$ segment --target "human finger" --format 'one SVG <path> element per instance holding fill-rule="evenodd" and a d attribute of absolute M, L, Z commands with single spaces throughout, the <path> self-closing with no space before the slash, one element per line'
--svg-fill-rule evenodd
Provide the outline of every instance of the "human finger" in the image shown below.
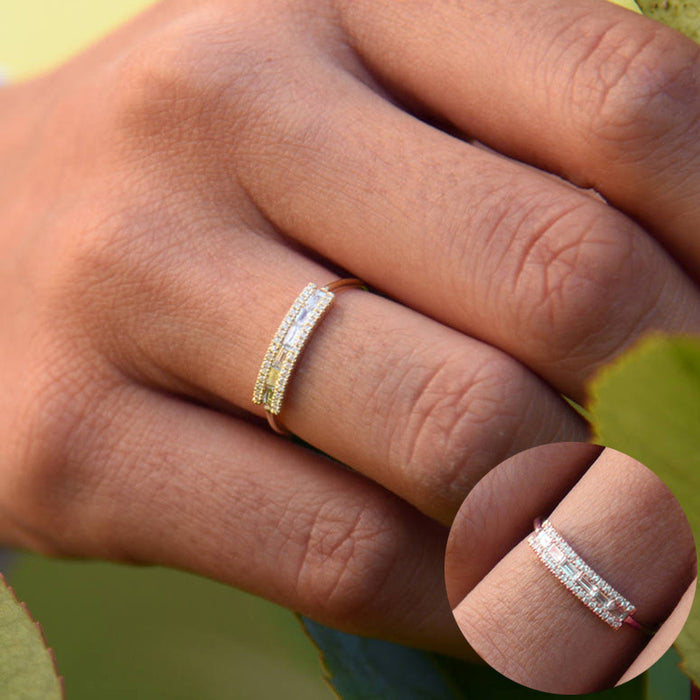
<path fill-rule="evenodd" d="M 571 489 L 600 454 L 603 448 L 587 443 L 562 442 L 543 445 L 517 453 L 486 474 L 466 498 L 451 528 L 445 558 L 445 579 L 448 598 L 452 606 L 456 607 L 505 555 L 530 533 L 534 519 L 544 513 L 550 513 Z"/>
<path fill-rule="evenodd" d="M 642 223 L 663 241 L 688 268 L 700 274 L 699 209 L 700 179 L 698 175 L 700 115 L 699 49 L 693 42 L 665 26 L 600 0 L 527 2 L 396 4 L 385 0 L 381 2 L 338 2 L 341 20 L 352 44 L 375 75 L 397 89 L 405 98 L 424 105 L 470 135 L 511 156 L 559 174 L 580 185 L 600 190 L 609 201 Z"/>
<path fill-rule="evenodd" d="M 583 438 L 586 431 L 582 419 L 552 390 L 516 361 L 499 351 L 380 296 L 354 289 L 342 291 L 314 331 L 297 361 L 286 392 L 280 420 L 290 431 L 393 491 L 428 514 L 448 524 L 468 490 L 489 469 L 511 453 L 546 441 Z M 190 244 L 201 236 L 196 223 L 182 225 L 176 235 L 169 233 L 166 264 L 159 236 L 148 243 L 138 239 L 138 251 L 124 254 L 133 244 L 112 245 L 114 233 L 105 235 L 106 246 L 92 247 L 79 266 L 89 266 L 91 273 L 71 271 L 71 278 L 90 280 L 90 288 L 76 288 L 75 301 L 86 324 L 99 324 L 98 342 L 101 351 L 133 378 L 222 407 L 231 406 L 263 414 L 250 400 L 267 347 L 295 298 L 310 280 L 321 286 L 333 280 L 333 272 L 273 239 L 262 219 L 255 224 L 209 226 L 203 252 Z M 158 253 L 163 264 L 155 270 L 151 262 Z M 120 304 L 110 303 L 119 289 Z M 213 295 L 212 280 L 219 281 Z"/>
<path fill-rule="evenodd" d="M 649 331 L 682 332 L 700 331 L 700 293 L 680 267 L 639 225 L 606 203 L 549 176 L 466 143 L 424 124 L 395 106 L 351 73 L 331 70 L 318 63 L 314 90 L 301 105 L 289 98 L 276 101 L 272 119 L 268 103 L 251 105 L 253 117 L 242 128 L 245 143 L 256 143 L 254 150 L 231 141 L 232 160 L 249 196 L 279 230 L 400 301 L 448 325 L 498 347 L 522 361 L 559 390 L 581 401 L 591 374 Z"/>
<path fill-rule="evenodd" d="M 44 416 L 54 428 L 84 435 L 65 451 L 34 453 L 26 468 L 3 480 L 0 496 L 3 511 L 11 513 L 15 526 L 12 543 L 54 555 L 90 557 L 180 567 L 242 588 L 338 628 L 464 655 L 466 647 L 454 625 L 444 593 L 441 570 L 446 532 L 396 497 L 357 474 L 251 424 L 176 398 L 117 382 L 87 413 L 76 400 L 60 417 Z"/>
<path fill-rule="evenodd" d="M 643 632 L 625 624 L 615 631 L 584 605 L 544 567 L 525 540 L 512 549 L 455 608 L 455 616 L 468 641 L 480 655 L 505 674 L 529 686 L 550 692 L 583 693 L 612 687 L 649 641 Z M 695 549 L 690 529 L 679 505 L 657 476 L 627 456 L 606 449 L 548 518 L 574 550 L 604 579 L 636 606 L 635 621 L 648 627 L 658 626 L 670 615 L 695 576 Z"/>

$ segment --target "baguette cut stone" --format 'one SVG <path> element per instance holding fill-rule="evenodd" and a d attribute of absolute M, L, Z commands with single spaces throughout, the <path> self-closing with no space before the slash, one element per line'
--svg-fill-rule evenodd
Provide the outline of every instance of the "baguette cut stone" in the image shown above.
<path fill-rule="evenodd" d="M 266 381 L 266 385 L 269 387 L 274 388 L 277 383 L 278 379 L 279 379 L 280 371 L 279 367 L 273 366 L 269 371 Z"/>
<path fill-rule="evenodd" d="M 579 578 L 579 584 L 589 596 L 594 597 L 599 591 L 598 587 L 595 584 L 588 576 L 584 575 Z"/>
<path fill-rule="evenodd" d="M 334 293 L 310 283 L 304 289 L 294 302 L 285 316 L 265 354 L 256 382 L 253 395 L 253 403 L 264 406 L 269 413 L 276 415 L 280 413 L 287 385 L 297 360 L 311 333 L 334 298 Z"/>
<path fill-rule="evenodd" d="M 283 342 L 285 346 L 289 347 L 293 347 L 298 344 L 303 332 L 303 328 L 299 325 L 293 324 L 288 330 L 284 338 Z"/>
<path fill-rule="evenodd" d="M 537 534 L 538 541 L 542 547 L 547 548 L 553 541 L 550 535 L 541 529 Z"/>
<path fill-rule="evenodd" d="M 575 579 L 579 577 L 581 573 L 579 569 L 570 561 L 566 560 L 560 566 L 561 570 L 571 579 Z"/>
<path fill-rule="evenodd" d="M 601 619 L 614 629 L 619 629 L 626 618 L 636 612 L 636 608 L 590 567 L 573 549 L 555 529 L 547 519 L 528 537 L 528 543 L 545 566 L 572 594 Z"/>
<path fill-rule="evenodd" d="M 289 352 L 285 347 L 281 346 L 278 350 L 274 357 L 273 362 L 278 366 L 283 366 L 290 357 Z"/>
<path fill-rule="evenodd" d="M 550 559 L 555 563 L 559 563 L 563 562 L 566 558 L 565 554 L 561 550 L 555 543 L 549 546 L 547 553 Z"/>
<path fill-rule="evenodd" d="M 603 591 L 598 590 L 594 597 L 594 601 L 599 605 L 607 609 L 607 607 L 610 601 Z"/>

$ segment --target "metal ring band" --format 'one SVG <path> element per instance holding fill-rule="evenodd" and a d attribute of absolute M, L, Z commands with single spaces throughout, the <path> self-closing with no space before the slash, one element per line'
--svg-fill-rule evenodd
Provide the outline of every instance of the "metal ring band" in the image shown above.
<path fill-rule="evenodd" d="M 581 558 L 546 519 L 543 523 L 539 518 L 534 521 L 534 531 L 528 538 L 528 542 L 540 560 L 553 575 L 576 597 L 589 609 L 612 628 L 619 629 L 626 624 L 650 634 L 655 631 L 640 624 L 634 617 L 636 607 L 631 603 L 600 576 Z"/>
<path fill-rule="evenodd" d="M 269 424 L 276 433 L 289 434 L 279 421 L 278 417 L 282 407 L 286 389 L 296 363 L 309 337 L 334 299 L 336 293 L 342 289 L 364 287 L 364 283 L 358 279 L 353 278 L 337 279 L 321 288 L 313 283 L 308 284 L 294 302 L 285 316 L 266 352 L 256 382 L 253 397 L 253 404 L 264 406 Z"/>

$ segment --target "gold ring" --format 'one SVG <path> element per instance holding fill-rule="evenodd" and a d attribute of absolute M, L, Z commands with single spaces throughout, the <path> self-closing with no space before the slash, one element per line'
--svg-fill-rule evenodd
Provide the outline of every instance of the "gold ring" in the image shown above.
<path fill-rule="evenodd" d="M 277 433 L 288 434 L 278 420 L 289 380 L 296 363 L 310 335 L 334 299 L 337 291 L 347 288 L 364 287 L 364 282 L 354 278 L 338 279 L 322 288 L 312 283 L 308 284 L 294 302 L 285 316 L 266 352 L 256 382 L 253 397 L 253 404 L 264 406 L 269 424 Z"/>

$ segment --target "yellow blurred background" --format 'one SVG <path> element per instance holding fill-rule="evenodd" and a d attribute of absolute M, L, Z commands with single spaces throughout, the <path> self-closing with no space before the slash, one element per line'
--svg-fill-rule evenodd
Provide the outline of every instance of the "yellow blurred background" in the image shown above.
<path fill-rule="evenodd" d="M 74 54 L 155 1 L 153 0 L 0 0 L 0 73 L 13 80 L 30 77 L 44 71 Z"/>
<path fill-rule="evenodd" d="M 0 0 L 0 73 L 14 80 L 30 77 L 44 71 L 88 45 L 117 25 L 126 21 L 145 7 L 154 4 L 156 0 Z M 634 0 L 611 0 L 617 4 L 639 11 Z"/>

